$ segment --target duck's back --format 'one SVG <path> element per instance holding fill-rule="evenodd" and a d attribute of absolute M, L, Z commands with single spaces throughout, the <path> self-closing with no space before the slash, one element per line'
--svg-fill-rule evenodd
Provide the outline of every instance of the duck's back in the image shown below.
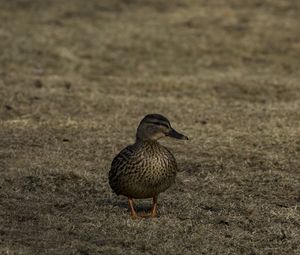
<path fill-rule="evenodd" d="M 120 194 L 136 198 L 148 198 L 166 190 L 174 182 L 177 170 L 177 165 L 174 157 L 168 149 L 162 146 L 157 141 L 151 141 L 147 142 L 138 142 L 123 149 L 113 160 L 109 174 L 109 184 L 116 194 Z"/>

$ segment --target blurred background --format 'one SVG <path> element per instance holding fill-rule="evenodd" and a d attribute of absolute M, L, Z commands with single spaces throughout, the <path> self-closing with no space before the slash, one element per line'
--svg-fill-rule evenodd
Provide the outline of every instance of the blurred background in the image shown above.
<path fill-rule="evenodd" d="M 192 254 L 299 254 L 299 214 L 300 91 L 300 2 L 296 0 L 243 0 L 214 0 L 210 1 L 178 0 L 169 1 L 157 0 L 71 0 L 0 0 L 0 254 L 125 254 Z M 143 115 L 156 112 L 169 118 L 174 128 L 190 137 L 188 142 L 162 141 L 176 156 L 180 169 L 176 184 L 161 196 L 159 207 L 160 217 L 153 221 L 130 222 L 125 199 L 112 194 L 107 181 L 107 175 L 112 158 L 120 149 L 134 141 L 136 128 Z M 148 201 L 139 201 L 142 207 L 148 205 Z"/>

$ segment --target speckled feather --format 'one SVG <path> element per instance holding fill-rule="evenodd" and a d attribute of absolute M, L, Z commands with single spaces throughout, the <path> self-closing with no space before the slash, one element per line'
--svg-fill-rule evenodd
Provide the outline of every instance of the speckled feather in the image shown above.
<path fill-rule="evenodd" d="M 128 146 L 119 153 L 112 162 L 111 169 L 109 173 L 109 182 L 111 187 L 116 194 L 128 196 L 135 198 L 149 198 L 162 192 L 169 188 L 174 182 L 177 170 L 177 164 L 175 158 L 168 149 L 161 145 L 156 141 L 138 141 L 134 144 Z"/>

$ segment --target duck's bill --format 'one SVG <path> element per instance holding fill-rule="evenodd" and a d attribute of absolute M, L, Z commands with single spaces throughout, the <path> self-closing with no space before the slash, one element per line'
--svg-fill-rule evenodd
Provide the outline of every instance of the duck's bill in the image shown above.
<path fill-rule="evenodd" d="M 188 140 L 188 137 L 182 134 L 177 132 L 175 129 L 171 129 L 171 131 L 166 135 L 177 139 Z"/>

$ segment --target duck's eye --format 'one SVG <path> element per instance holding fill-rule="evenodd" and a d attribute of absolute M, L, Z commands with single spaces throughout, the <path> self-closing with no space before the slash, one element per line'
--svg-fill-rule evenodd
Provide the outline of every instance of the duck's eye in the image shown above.
<path fill-rule="evenodd" d="M 166 127 L 166 128 L 170 129 L 170 128 L 169 124 L 163 122 L 157 121 L 147 121 L 146 123 L 157 125 Z"/>

